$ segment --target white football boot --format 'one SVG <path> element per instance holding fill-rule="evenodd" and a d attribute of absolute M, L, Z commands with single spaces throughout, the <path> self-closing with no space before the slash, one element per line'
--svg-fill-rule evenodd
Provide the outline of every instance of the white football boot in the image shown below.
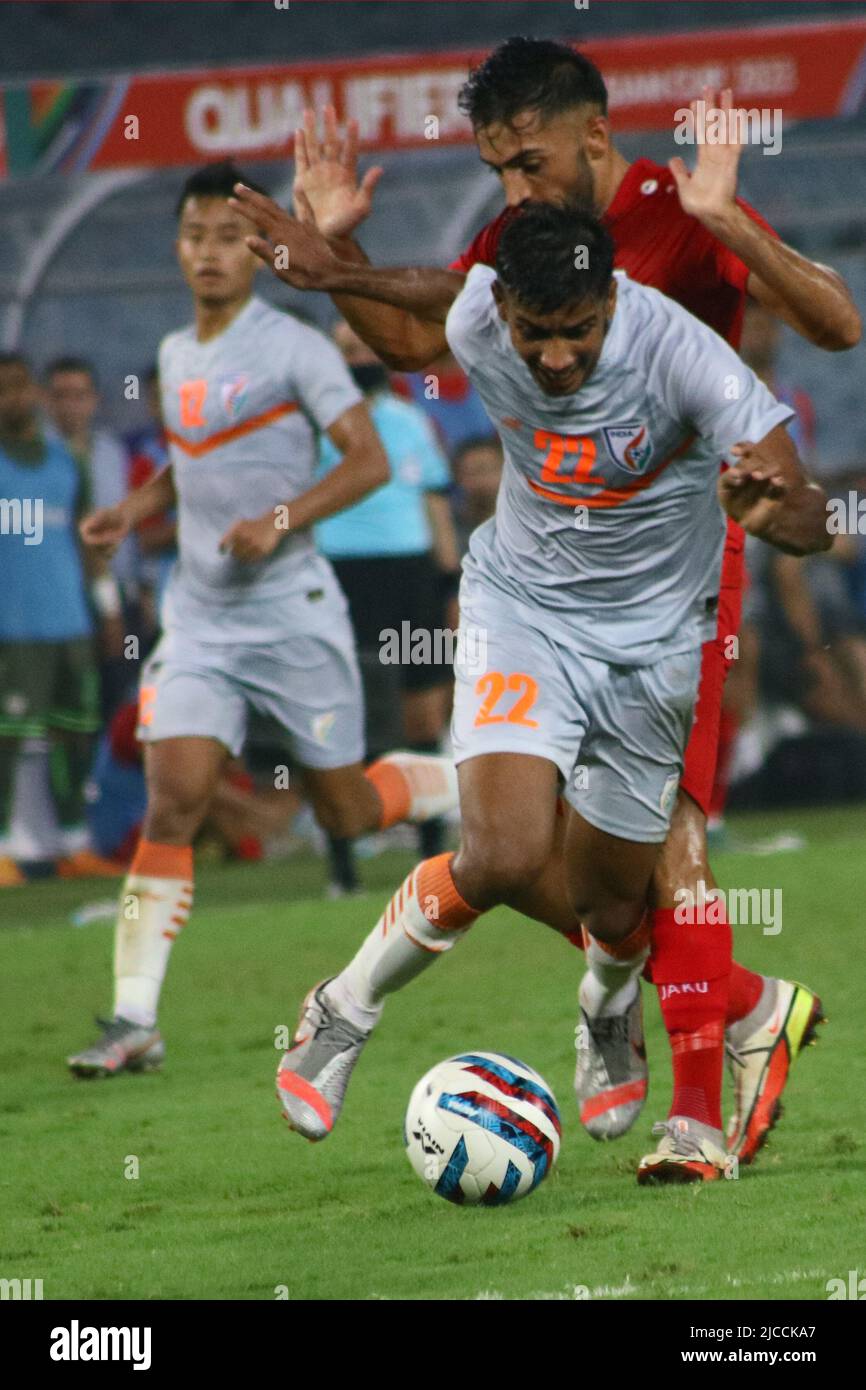
<path fill-rule="evenodd" d="M 67 1058 L 67 1065 L 73 1074 L 82 1078 L 102 1078 L 115 1075 L 123 1071 L 138 1073 L 160 1069 L 165 1056 L 165 1046 L 159 1031 L 154 1027 L 143 1027 L 122 1018 L 111 1019 L 96 1019 L 102 1030 L 101 1037 L 90 1047 Z"/>
<path fill-rule="evenodd" d="M 817 1042 L 817 1026 L 826 1021 L 820 997 L 798 982 L 767 977 L 759 1004 L 746 1018 L 730 1025 L 726 1032 L 726 1052 L 728 1068 L 734 1084 L 735 1108 L 728 1126 L 727 1147 L 742 1165 L 751 1163 L 782 1114 L 781 1096 L 787 1083 L 792 1062 L 805 1047 Z"/>
<path fill-rule="evenodd" d="M 640 982 L 635 979 L 633 998 L 624 1011 L 593 1017 L 584 1006 L 589 975 L 584 975 L 579 991 L 580 1019 L 576 1029 L 576 1047 L 577 1057 L 574 1086 L 580 1110 L 581 1123 L 590 1135 L 599 1141 L 617 1138 L 629 1130 L 642 1110 L 648 1090 L 648 1071 L 644 1041 Z"/>
<path fill-rule="evenodd" d="M 351 1074 L 369 1035 L 338 1013 L 324 996 L 328 981 L 323 981 L 309 992 L 304 1001 L 292 1048 L 282 1057 L 277 1074 L 277 1095 L 289 1126 L 308 1140 L 319 1141 L 330 1133 L 340 1113 Z"/>

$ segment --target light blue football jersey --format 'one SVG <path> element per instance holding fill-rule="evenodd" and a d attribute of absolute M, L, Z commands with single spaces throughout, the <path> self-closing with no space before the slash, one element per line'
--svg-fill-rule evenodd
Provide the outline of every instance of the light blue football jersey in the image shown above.
<path fill-rule="evenodd" d="M 247 564 L 219 551 L 220 539 L 235 521 L 258 517 L 308 490 L 315 480 L 319 434 L 363 399 L 337 349 L 323 334 L 253 296 L 225 331 L 205 344 L 197 342 L 194 325 L 166 337 L 158 353 L 161 398 L 178 501 L 178 558 L 163 603 L 163 627 L 186 632 L 203 642 L 270 643 L 284 636 L 319 631 L 326 598 L 344 606 L 329 563 L 316 553 L 311 531 L 290 532 L 274 554 L 259 563 Z"/>
<path fill-rule="evenodd" d="M 450 469 L 429 421 L 419 407 L 388 392 L 380 392 L 368 402 L 373 423 L 382 442 L 391 470 L 390 480 L 346 510 L 315 526 L 316 539 L 323 553 L 334 559 L 425 554 L 430 549 L 434 538 L 426 507 L 426 493 L 447 488 L 451 481 Z M 327 437 L 321 442 L 320 473 L 328 472 L 339 463 L 338 451 Z"/>
<path fill-rule="evenodd" d="M 699 645 L 714 634 L 726 517 L 716 495 L 720 467 L 735 442 L 760 440 L 795 413 L 776 399 L 717 334 L 668 297 L 617 272 L 618 300 L 598 364 L 589 380 L 571 397 L 546 396 L 512 346 L 507 326 L 499 317 L 492 291 L 495 271 L 476 264 L 449 313 L 445 332 L 455 356 L 477 389 L 501 437 L 506 458 L 495 516 L 475 531 L 464 565 L 467 582 L 491 586 L 532 610 L 578 652 L 609 662 L 644 665 Z"/>
<path fill-rule="evenodd" d="M 83 483 L 80 467 L 61 440 L 47 436 L 40 463 L 24 463 L 0 447 L 0 573 L 3 591 L 0 600 L 0 641 L 65 641 L 90 635 L 93 627 L 87 596 L 84 565 L 77 533 Z"/>

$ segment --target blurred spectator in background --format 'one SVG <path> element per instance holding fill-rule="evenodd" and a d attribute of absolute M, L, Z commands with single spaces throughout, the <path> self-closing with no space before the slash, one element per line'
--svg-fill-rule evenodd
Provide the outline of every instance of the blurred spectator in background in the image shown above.
<path fill-rule="evenodd" d="M 415 403 L 431 420 L 444 447 L 449 454 L 466 440 L 480 437 L 496 439 L 496 433 L 477 393 L 450 352 L 446 352 L 420 373 L 392 374 L 391 383 L 396 393 Z"/>
<path fill-rule="evenodd" d="M 61 834 L 59 873 L 69 877 L 114 872 L 87 848 L 84 806 L 84 789 L 92 754 L 92 736 L 100 725 L 98 683 L 93 646 L 93 620 L 87 594 L 87 577 L 77 534 L 77 519 L 89 503 L 79 464 L 59 439 L 44 435 L 38 418 L 38 386 L 24 357 L 6 352 L 0 356 L 0 532 L 3 538 L 0 607 L 0 835 L 7 835 L 11 824 L 16 766 L 25 740 L 43 738 L 50 742 L 50 781 Z M 7 886 L 25 881 L 25 874 L 7 854 L 0 861 L 0 884 Z"/>
<path fill-rule="evenodd" d="M 435 634 L 446 629 L 445 604 L 459 583 L 459 554 L 447 493 L 452 483 L 448 463 L 425 416 L 414 404 L 397 398 L 389 388 L 388 370 L 345 322 L 339 322 L 333 336 L 366 400 L 391 467 L 391 480 L 353 506 L 316 526 L 318 548 L 330 559 L 347 598 L 358 645 L 368 710 L 367 752 L 371 758 L 390 747 L 395 715 L 407 748 L 420 751 L 438 751 L 448 717 L 451 686 L 450 663 L 423 660 L 392 666 L 381 659 L 387 631 L 406 636 L 409 648 L 415 635 L 424 633 L 435 651 Z M 349 845 L 332 841 L 334 883 L 349 890 L 357 884 Z M 437 820 L 418 827 L 421 852 L 425 858 L 440 853 L 444 845 L 442 824 Z M 320 470 L 325 473 L 340 461 L 330 441 L 322 440 Z"/>
<path fill-rule="evenodd" d="M 453 512 L 460 556 L 465 556 L 472 532 L 494 514 L 503 467 L 503 452 L 500 440 L 483 437 L 470 437 L 457 447 L 452 456 L 452 470 L 456 489 L 453 501 Z"/>
<path fill-rule="evenodd" d="M 159 611 L 164 590 L 176 558 L 176 516 L 173 512 L 148 519 L 139 526 L 134 539 L 138 554 L 138 573 L 141 589 L 142 625 L 146 648 L 150 646 L 159 629 Z M 153 364 L 145 376 L 146 401 L 151 420 L 148 425 L 128 436 L 125 442 L 129 455 L 129 485 L 131 490 L 142 486 L 169 462 L 167 438 L 162 417 L 157 366 Z"/>
<path fill-rule="evenodd" d="M 866 733 L 866 621 L 852 596 L 847 568 L 856 559 L 855 538 L 839 535 L 830 552 L 804 558 L 785 555 L 752 538 L 747 538 L 746 553 L 750 584 L 744 605 L 739 656 L 724 695 L 727 716 L 735 709 L 744 726 L 735 759 L 743 776 L 757 769 L 779 738 L 804 732 L 809 722 Z M 740 354 L 778 399 L 790 404 L 798 414 L 787 426 L 806 465 L 815 460 L 815 414 L 810 396 L 779 376 L 777 365 L 780 323 L 760 307 L 750 304 L 745 317 Z M 822 477 L 829 493 L 833 490 L 824 470 Z M 720 743 L 720 768 L 725 740 Z"/>
<path fill-rule="evenodd" d="M 135 851 L 147 805 L 142 746 L 135 736 L 138 703 L 134 700 L 120 706 L 99 742 L 90 782 L 87 817 L 93 842 L 100 853 L 126 869 Z M 233 759 L 220 779 L 205 822 L 196 840 L 198 850 L 206 846 L 210 858 L 223 857 L 245 860 L 263 859 L 268 838 L 282 833 L 301 803 L 297 794 L 266 787 L 259 789 L 241 762 Z"/>
<path fill-rule="evenodd" d="M 111 431 L 96 424 L 100 401 L 94 369 L 87 360 L 66 355 L 51 362 L 45 372 L 45 399 L 51 421 L 69 450 L 81 465 L 88 494 L 85 511 L 117 505 L 129 492 L 129 459 L 121 440 Z M 124 659 L 124 636 L 135 624 L 137 597 L 137 559 L 134 539 L 128 537 L 109 560 L 101 591 L 103 621 L 102 642 L 102 703 L 104 714 L 108 717 L 124 695 L 128 686 L 137 676 L 137 667 Z M 112 578 L 116 586 L 113 598 L 110 591 Z"/>

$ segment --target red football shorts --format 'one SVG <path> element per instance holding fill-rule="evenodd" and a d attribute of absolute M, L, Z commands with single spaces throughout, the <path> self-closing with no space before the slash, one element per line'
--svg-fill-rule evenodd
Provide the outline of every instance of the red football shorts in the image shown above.
<path fill-rule="evenodd" d="M 742 530 L 737 536 L 730 527 L 723 560 L 716 636 L 703 645 L 701 673 L 693 725 L 686 751 L 680 787 L 695 801 L 705 815 L 709 814 L 717 762 L 721 709 L 725 681 L 733 659 L 735 646 L 732 640 L 739 632 L 745 575 Z"/>

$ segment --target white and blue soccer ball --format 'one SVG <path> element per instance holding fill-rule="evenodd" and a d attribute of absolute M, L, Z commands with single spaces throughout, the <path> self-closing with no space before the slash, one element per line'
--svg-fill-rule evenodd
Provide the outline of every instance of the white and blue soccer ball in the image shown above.
<path fill-rule="evenodd" d="M 438 1196 L 462 1205 L 501 1205 L 518 1199 L 533 1191 L 552 1169 L 559 1153 L 561 1130 L 559 1111 L 552 1090 L 539 1073 L 511 1056 L 490 1052 L 466 1052 L 439 1063 L 423 1076 L 412 1092 L 405 1120 L 404 1140 L 410 1162 L 416 1173 Z"/>

